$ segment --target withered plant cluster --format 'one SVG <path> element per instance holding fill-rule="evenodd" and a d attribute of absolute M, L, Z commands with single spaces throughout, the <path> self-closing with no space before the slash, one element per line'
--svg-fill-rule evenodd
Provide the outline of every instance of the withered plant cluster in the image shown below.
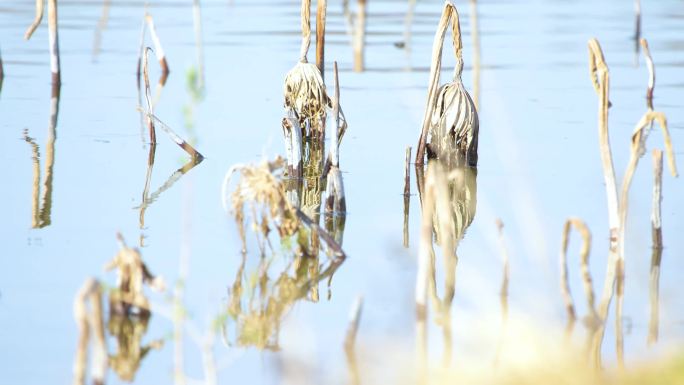
<path fill-rule="evenodd" d="M 230 288 L 226 311 L 222 329 L 225 343 L 229 345 L 252 346 L 262 349 L 278 350 L 277 338 L 280 322 L 290 308 L 300 300 L 305 299 L 315 302 L 319 300 L 318 283 L 327 278 L 329 284 L 335 271 L 345 259 L 345 255 L 337 241 L 301 210 L 292 204 L 288 198 L 284 179 L 285 162 L 281 157 L 271 161 L 266 161 L 257 166 L 237 165 L 230 169 L 223 184 L 223 207 L 233 213 L 243 245 L 242 261 L 234 282 Z M 251 272 L 247 255 L 247 248 L 251 237 L 246 236 L 248 229 L 252 231 L 260 252 L 258 263 Z M 228 196 L 228 187 L 233 174 L 239 174 L 233 191 Z M 228 325 L 232 321 L 234 333 L 228 333 Z M 278 243 L 272 240 L 274 233 Z M 321 252 L 329 257 L 320 257 Z M 272 278 L 274 269 L 276 278 Z"/>
<path fill-rule="evenodd" d="M 108 368 L 112 368 L 123 381 L 133 381 L 142 360 L 151 349 L 160 349 L 164 340 L 155 340 L 146 345 L 141 344 L 151 315 L 150 305 L 143 289 L 145 285 L 157 291 L 165 291 L 165 284 L 162 277 L 152 275 L 137 249 L 128 247 L 120 233 L 116 235 L 121 249 L 106 266 L 106 270 L 117 269 L 117 281 L 114 287 L 109 288 L 93 278 L 88 278 L 76 295 L 74 302 L 74 314 L 79 330 L 78 344 L 74 364 L 74 385 L 86 384 L 88 360 L 91 366 L 90 375 L 93 383 L 104 384 Z M 105 294 L 109 300 L 107 331 L 110 336 L 115 338 L 117 347 L 114 355 L 108 352 L 105 328 L 104 308 L 102 298 Z"/>
<path fill-rule="evenodd" d="M 623 176 L 619 195 L 608 129 L 608 114 L 611 103 L 609 97 L 609 71 L 599 42 L 595 38 L 589 41 L 589 56 L 590 78 L 599 98 L 599 145 L 606 188 L 609 219 L 609 247 L 605 280 L 598 307 L 594 309 L 594 296 L 587 264 L 591 238 L 588 228 L 580 219 L 574 218 L 569 219 L 565 226 L 561 251 L 561 289 L 568 313 L 569 331 L 576 317 L 567 279 L 566 254 L 570 226 L 576 227 L 585 241 L 581 251 L 581 268 L 589 312 L 585 320 L 589 330 L 588 346 L 591 360 L 597 367 L 601 365 L 601 347 L 612 298 L 616 297 L 615 309 L 616 351 L 619 365 L 624 366 L 623 314 L 622 312 L 624 299 L 626 226 L 628 215 L 629 190 L 640 159 L 646 153 L 646 141 L 655 122 L 661 127 L 669 167 L 673 177 L 677 176 L 676 165 L 665 114 L 654 110 L 653 103 L 653 94 L 655 83 L 655 69 L 646 40 L 642 38 L 640 42 L 649 72 L 649 78 L 646 96 L 646 111 L 634 128 L 629 149 L 629 161 Z M 649 330 L 649 343 L 656 342 L 658 331 L 658 284 L 662 242 L 660 215 L 662 160 L 662 151 L 654 150 L 654 198 L 652 219 L 653 235 L 653 252 L 651 268 L 651 318 Z"/>
<path fill-rule="evenodd" d="M 416 155 L 416 164 L 422 165 L 425 159 L 426 150 L 428 158 L 452 159 L 456 155 L 464 159 L 466 164 L 471 167 L 477 167 L 477 154 L 479 127 L 477 110 L 473 101 L 463 85 L 461 78 L 463 68 L 462 45 L 459 16 L 456 7 L 450 0 L 446 0 L 444 6 L 433 44 L 427 104 Z M 441 68 L 442 52 L 445 35 L 450 25 L 452 32 L 452 41 L 456 63 L 452 82 L 439 86 Z"/>

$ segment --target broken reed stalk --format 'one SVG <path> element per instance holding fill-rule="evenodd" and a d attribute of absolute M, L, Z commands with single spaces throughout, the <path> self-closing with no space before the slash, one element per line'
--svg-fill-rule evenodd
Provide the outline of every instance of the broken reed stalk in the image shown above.
<path fill-rule="evenodd" d="M 91 376 L 94 384 L 104 384 L 108 363 L 108 357 L 104 331 L 103 310 L 101 294 L 102 288 L 96 279 L 88 278 L 75 297 L 73 306 L 74 316 L 79 329 L 78 345 L 73 368 L 74 385 L 83 385 L 86 381 L 86 367 L 88 360 L 88 347 L 93 334 L 91 366 Z M 90 310 L 86 307 L 90 301 Z"/>
<path fill-rule="evenodd" d="M 162 78 L 165 80 L 159 82 L 164 83 L 166 78 L 170 72 L 169 69 L 164 50 L 163 49 L 159 38 L 157 34 L 153 19 L 150 14 L 145 14 L 145 20 L 149 29 L 151 38 L 153 42 L 157 58 L 159 62 L 162 69 Z"/>
<path fill-rule="evenodd" d="M 405 165 L 404 188 L 404 211 L 403 234 L 403 247 L 408 249 L 409 245 L 409 218 L 410 196 L 410 164 L 411 152 L 412 148 L 408 145 L 406 149 L 405 160 Z"/>
<path fill-rule="evenodd" d="M 152 118 L 154 111 L 154 106 L 151 99 L 151 90 L 149 78 L 148 53 L 153 49 L 146 47 L 143 53 L 143 66 L 144 92 L 146 104 L 147 123 L 149 128 L 150 144 L 156 144 L 156 132 L 154 122 Z"/>
<path fill-rule="evenodd" d="M 354 72 L 363 72 L 365 67 L 364 60 L 366 25 L 366 16 L 367 0 L 358 0 L 358 13 L 356 17 L 353 47 L 354 53 Z"/>
<path fill-rule="evenodd" d="M 571 333 L 575 322 L 577 318 L 569 284 L 567 262 L 567 253 L 570 232 L 573 227 L 579 233 L 583 240 L 580 252 L 580 265 L 584 290 L 587 301 L 588 310 L 593 323 L 597 316 L 595 309 L 595 299 L 589 265 L 589 255 L 591 247 L 591 234 L 585 222 L 578 218 L 569 218 L 564 225 L 562 236 L 560 256 L 561 293 L 565 303 L 568 320 L 568 325 L 566 331 L 568 335 Z"/>
<path fill-rule="evenodd" d="M 676 163 L 665 115 L 661 112 L 653 111 L 653 94 L 655 83 L 655 70 L 646 39 L 641 39 L 640 43 L 644 49 L 649 71 L 649 81 L 647 91 L 647 111 L 637 124 L 632 136 L 630 158 L 623 180 L 620 198 L 620 229 L 618 238 L 619 250 L 619 258 L 617 279 L 617 293 L 616 316 L 618 338 L 616 342 L 617 346 L 618 361 L 620 365 L 624 365 L 622 329 L 622 308 L 624 296 L 625 231 L 628 209 L 629 190 L 640 159 L 646 152 L 646 142 L 654 121 L 661 127 L 669 167 L 672 176 L 677 177 Z"/>
<path fill-rule="evenodd" d="M 327 0 L 317 0 L 317 7 L 316 30 L 316 64 L 323 79 L 325 74 L 325 56 L 324 52 L 325 48 L 325 36 L 326 22 Z"/>
<path fill-rule="evenodd" d="M 34 20 L 25 33 L 24 38 L 25 40 L 29 40 L 39 25 L 41 24 L 44 12 L 44 0 L 36 0 L 36 14 Z"/>
<path fill-rule="evenodd" d="M 599 146 L 606 189 L 609 224 L 609 250 L 606 274 L 602 295 L 598 311 L 601 325 L 593 337 L 592 361 L 596 367 L 600 367 L 600 351 L 605 328 L 605 323 L 614 291 L 617 269 L 618 257 L 618 235 L 620 224 L 620 219 L 618 210 L 617 187 L 608 130 L 609 86 L 609 71 L 598 40 L 591 38 L 588 43 L 590 76 L 593 86 L 599 97 L 598 110 L 598 120 Z"/>
<path fill-rule="evenodd" d="M 331 213 L 333 212 L 342 213 L 346 211 L 346 206 L 343 181 L 339 167 L 339 132 L 338 127 L 340 127 L 340 87 L 339 83 L 337 62 L 335 61 L 333 64 L 335 91 L 333 102 L 333 115 L 335 119 L 335 125 L 331 128 L 332 132 L 332 140 L 330 152 L 331 164 L 330 170 L 327 177 L 327 185 L 326 189 L 327 193 L 326 208 L 326 212 Z"/>
<path fill-rule="evenodd" d="M 651 56 L 647 40 L 643 38 L 639 40 L 640 45 L 642 46 L 647 66 L 649 73 L 649 79 L 647 91 L 646 96 L 647 103 L 647 107 L 650 111 L 654 109 L 653 104 L 653 95 L 655 84 L 655 69 L 653 60 Z"/>
<path fill-rule="evenodd" d="M 654 181 L 652 207 L 651 221 L 652 225 L 652 251 L 650 271 L 650 316 L 649 325 L 648 344 L 651 345 L 657 342 L 659 333 L 659 283 L 660 269 L 663 247 L 662 239 L 661 216 L 662 182 L 663 155 L 661 150 L 655 149 L 652 154 L 653 160 Z"/>
<path fill-rule="evenodd" d="M 167 133 L 175 143 L 190 155 L 194 159 L 200 161 L 204 159 L 203 155 L 197 151 L 194 147 L 178 135 L 166 124 L 154 115 L 153 106 L 151 99 L 151 92 L 150 87 L 148 61 L 149 51 L 153 51 L 149 46 L 145 50 L 143 57 L 143 73 L 145 89 L 145 98 L 147 107 L 145 111 L 148 120 L 148 124 L 150 131 L 150 140 L 152 144 L 156 144 L 155 122 L 158 123 L 159 127 Z"/>

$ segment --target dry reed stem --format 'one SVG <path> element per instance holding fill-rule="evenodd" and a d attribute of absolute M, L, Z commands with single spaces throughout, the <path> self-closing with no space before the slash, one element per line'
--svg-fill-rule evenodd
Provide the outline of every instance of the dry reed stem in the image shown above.
<path fill-rule="evenodd" d="M 74 315 L 79 331 L 77 350 L 74 363 L 73 372 L 74 377 L 73 384 L 78 385 L 85 384 L 86 374 L 86 369 L 88 358 L 88 346 L 91 339 L 91 334 L 94 334 L 93 343 L 91 365 L 91 376 L 94 384 L 104 384 L 106 373 L 108 366 L 108 357 L 103 324 L 103 309 L 101 295 L 102 290 L 98 281 L 92 278 L 88 278 L 75 297 L 73 307 Z M 90 311 L 87 307 L 87 302 L 90 302 Z"/>
<path fill-rule="evenodd" d="M 619 257 L 618 239 L 619 235 L 620 219 L 618 206 L 617 187 L 608 130 L 609 86 L 609 72 L 598 40 L 591 38 L 588 44 L 590 77 L 593 86 L 599 97 L 598 116 L 599 146 L 605 183 L 606 187 L 609 230 L 609 252 L 604 286 L 598 310 L 601 325 L 596 332 L 593 339 L 592 360 L 596 367 L 600 367 L 600 351 L 605 328 L 605 323 L 614 291 Z"/>
<path fill-rule="evenodd" d="M 50 58 L 50 64 L 52 76 L 52 84 L 61 84 L 60 65 L 59 43 L 58 34 L 57 0 L 48 0 L 48 35 Z"/>
<path fill-rule="evenodd" d="M 316 36 L 316 64 L 323 79 L 325 78 L 325 40 L 326 20 L 327 0 L 317 0 Z"/>
<path fill-rule="evenodd" d="M 423 165 L 424 163 L 426 142 L 433 114 L 434 107 L 438 91 L 444 38 L 450 22 L 452 29 L 452 40 L 457 64 L 455 71 L 459 76 L 462 69 L 462 45 L 461 41 L 459 17 L 456 8 L 450 0 L 446 0 L 443 8 L 442 15 L 439 22 L 433 43 L 427 103 L 416 155 L 416 165 Z"/>
<path fill-rule="evenodd" d="M 652 225 L 652 250 L 650 272 L 650 309 L 649 332 L 647 341 L 650 346 L 657 342 L 659 333 L 659 283 L 660 269 L 663 247 L 662 239 L 661 216 L 662 182 L 663 155 L 661 150 L 654 149 L 652 154 L 653 160 L 654 181 L 652 207 L 651 221 Z"/>
<path fill-rule="evenodd" d="M 473 101 L 478 113 L 480 110 L 480 68 L 481 70 L 480 56 L 481 44 L 480 46 L 479 28 L 477 8 L 477 0 L 470 0 L 470 16 L 473 50 Z"/>
<path fill-rule="evenodd" d="M 156 131 L 153 118 L 152 117 L 154 113 L 154 106 L 151 99 L 151 89 L 150 85 L 149 76 L 148 53 L 152 50 L 150 47 L 146 47 L 143 54 L 143 68 L 144 90 L 145 99 L 147 108 L 146 107 L 147 122 L 149 130 L 150 144 L 156 144 Z"/>
<path fill-rule="evenodd" d="M 620 223 L 620 218 L 618 206 L 617 187 L 608 131 L 608 109 L 610 105 L 609 95 L 610 85 L 610 75 L 598 40 L 591 38 L 588 43 L 589 51 L 589 71 L 592 84 L 599 97 L 598 119 L 599 135 L 599 148 L 604 179 L 606 186 L 606 195 L 608 206 L 609 248 L 607 269 L 601 299 L 598 309 L 598 314 L 601 324 L 593 338 L 591 358 L 597 368 L 601 366 L 601 346 L 605 329 L 605 324 L 613 295 L 619 259 L 619 247 L 618 243 Z"/>
<path fill-rule="evenodd" d="M 167 133 L 176 144 L 189 154 L 192 158 L 198 162 L 204 159 L 203 155 L 197 151 L 194 147 L 178 135 L 166 124 L 154 115 L 153 104 L 151 101 L 151 96 L 148 63 L 148 53 L 153 50 L 149 46 L 145 50 L 143 57 L 143 73 L 145 88 L 145 97 L 147 108 L 145 111 L 148 121 L 148 125 L 150 129 L 150 139 L 152 144 L 156 144 L 155 122 L 159 124 L 159 127 Z"/>
<path fill-rule="evenodd" d="M 34 20 L 25 33 L 24 38 L 25 40 L 29 40 L 37 28 L 41 23 L 43 17 L 44 11 L 44 0 L 36 0 L 36 14 Z"/>
<path fill-rule="evenodd" d="M 358 0 L 358 12 L 357 19 L 355 22 L 355 29 L 353 45 L 354 53 L 354 72 L 363 72 L 365 67 L 364 59 L 366 27 L 366 16 L 367 0 Z"/>
<path fill-rule="evenodd" d="M 597 318 L 595 307 L 595 299 L 589 265 L 589 255 L 591 247 L 591 234 L 584 221 L 578 218 L 569 218 L 564 225 L 562 236 L 560 256 L 561 284 L 561 293 L 565 302 L 568 319 L 568 334 L 570 333 L 577 317 L 569 285 L 567 263 L 567 252 L 570 232 L 573 227 L 579 233 L 583 241 L 580 253 L 580 265 L 584 290 L 587 301 L 587 306 L 592 322 Z"/>
<path fill-rule="evenodd" d="M 154 22 L 152 17 L 148 12 L 145 16 L 145 20 L 148 26 L 150 33 L 151 38 L 153 42 L 155 49 L 156 55 L 162 69 L 162 76 L 165 80 L 169 73 L 169 68 L 167 60 L 159 38 L 157 34 Z"/>
<path fill-rule="evenodd" d="M 307 56 L 310 44 L 311 29 L 310 24 L 310 14 L 311 0 L 302 0 L 301 9 L 301 18 L 302 38 L 302 42 L 300 50 L 300 63 L 308 63 Z"/>
<path fill-rule="evenodd" d="M 335 125 L 332 129 L 332 140 L 330 152 L 331 166 L 327 178 L 327 190 L 326 212 L 330 214 L 334 212 L 339 214 L 346 212 L 346 203 L 342 176 L 339 167 L 339 136 L 338 138 L 340 123 L 340 90 L 337 61 L 336 60 L 333 64 L 335 91 L 333 102 L 333 115 L 335 119 Z"/>
<path fill-rule="evenodd" d="M 647 107 L 649 110 L 653 110 L 653 95 L 655 84 L 655 69 L 652 57 L 651 56 L 648 44 L 646 39 L 642 38 L 638 41 L 643 49 L 646 62 L 649 73 L 649 79 L 647 91 L 646 96 L 647 103 Z"/>

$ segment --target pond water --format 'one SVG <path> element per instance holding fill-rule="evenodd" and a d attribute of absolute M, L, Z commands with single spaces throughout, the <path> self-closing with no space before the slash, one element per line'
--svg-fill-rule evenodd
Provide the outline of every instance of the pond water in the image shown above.
<path fill-rule="evenodd" d="M 0 192 L 2 256 L 0 260 L 0 356 L 3 378 L 9 383 L 69 383 L 78 333 L 72 311 L 74 295 L 87 277 L 94 276 L 113 286 L 116 277 L 102 268 L 117 252 L 116 232 L 121 232 L 129 244 L 139 246 L 145 263 L 172 288 L 179 279 L 179 265 L 186 261 L 185 300 L 190 324 L 197 330 L 207 330 L 224 305 L 241 260 L 241 244 L 233 219 L 221 208 L 221 186 L 226 171 L 235 163 L 256 163 L 285 153 L 281 127 L 284 77 L 299 55 L 299 1 L 289 0 L 201 1 L 205 90 L 202 97 L 193 96 L 187 74 L 198 66 L 191 1 L 153 1 L 148 4 L 172 71 L 155 107 L 155 115 L 192 143 L 207 158 L 162 192 L 146 210 L 142 229 L 139 208 L 145 186 L 149 148 L 141 131 L 136 76 L 140 26 L 145 7 L 142 1 L 65 0 L 58 2 L 62 84 L 55 130 L 51 131 L 51 83 L 46 25 L 40 27 L 29 42 L 22 38 L 34 15 L 33 2 L 6 0 L 0 6 L 0 44 L 5 75 L 0 94 L 0 159 L 6 167 Z M 635 56 L 633 3 L 622 1 L 481 1 L 477 5 L 481 62 L 478 81 L 474 77 L 471 3 L 457 0 L 463 34 L 466 88 L 471 91 L 478 82 L 480 122 L 477 213 L 458 250 L 459 260 L 453 316 L 454 366 L 470 363 L 491 367 L 500 326 L 499 294 L 501 262 L 495 219 L 502 218 L 510 262 L 510 303 L 512 318 L 534 321 L 539 329 L 561 338 L 566 314 L 559 291 L 558 254 L 563 223 L 570 215 L 582 218 L 592 231 L 591 270 L 598 291 L 602 287 L 608 247 L 607 211 L 597 132 L 597 97 L 589 80 L 587 42 L 592 36 L 600 39 L 611 73 L 610 129 L 618 182 L 628 161 L 630 133 L 646 108 L 644 97 L 649 76 L 642 56 Z M 351 305 L 357 296 L 365 298 L 357 343 L 362 367 L 370 368 L 363 382 L 395 382 L 403 377 L 396 363 L 411 362 L 415 343 L 415 286 L 420 206 L 412 177 L 408 249 L 402 247 L 404 150 L 409 145 L 415 149 L 425 107 L 432 40 L 443 2 L 417 2 L 409 41 L 405 41 L 407 0 L 372 0 L 368 2 L 365 72 L 353 72 L 353 54 L 340 0 L 328 2 L 326 79 L 331 79 L 332 60 L 340 63 L 341 103 L 350 126 L 339 150 L 348 210 L 343 246 L 348 258 L 335 274 L 329 300 L 323 293 L 319 302 L 299 301 L 281 321 L 278 352 L 224 346 L 218 337 L 215 346 L 220 382 L 283 383 L 345 383 L 350 380 L 342 347 Z M 684 244 L 678 234 L 684 233 L 684 184 L 665 171 L 663 179 L 663 242 L 659 344 L 647 348 L 652 176 L 650 151 L 642 160 L 632 186 L 626 239 L 625 346 L 627 364 L 664 356 L 684 342 L 684 299 L 679 280 L 684 267 Z M 684 7 L 680 1 L 644 2 L 641 32 L 649 41 L 657 72 L 654 107 L 667 115 L 676 155 L 683 156 L 684 130 Z M 136 383 L 173 380 L 173 325 L 167 317 L 153 313 L 142 344 L 163 338 L 165 347 L 148 352 L 135 376 Z M 149 191 L 159 190 L 189 158 L 160 130 Z M 184 370 L 192 377 L 202 378 L 200 347 L 186 334 Z M 584 314 L 577 258 L 579 242 L 573 233 L 570 254 L 571 283 L 580 314 Z M 608 365 L 616 360 L 611 317 L 602 353 Z M 439 328 L 429 327 L 430 354 L 438 361 L 442 349 Z M 454 59 L 446 46 L 442 82 L 450 77 Z M 148 293 L 152 302 L 168 307 L 169 294 Z M 648 148 L 663 148 L 661 133 L 653 132 Z M 152 62 L 152 79 L 159 77 L 159 68 Z M 110 372 L 109 383 L 122 381 Z M 42 179 L 35 185 L 36 165 Z"/>

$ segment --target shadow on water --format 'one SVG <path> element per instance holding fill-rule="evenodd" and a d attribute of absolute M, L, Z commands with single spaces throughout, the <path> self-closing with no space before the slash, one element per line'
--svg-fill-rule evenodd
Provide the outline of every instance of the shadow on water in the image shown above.
<path fill-rule="evenodd" d="M 31 147 L 32 152 L 33 170 L 32 207 L 32 228 L 44 228 L 51 224 L 52 193 L 53 181 L 53 173 L 55 158 L 55 143 L 57 136 L 57 126 L 60 96 L 60 83 L 53 83 L 51 90 L 50 109 L 50 117 L 48 127 L 48 131 L 45 156 L 45 175 L 42 187 L 42 195 L 41 191 L 40 149 L 34 138 L 30 137 L 28 129 L 25 129 L 23 138 Z"/>

